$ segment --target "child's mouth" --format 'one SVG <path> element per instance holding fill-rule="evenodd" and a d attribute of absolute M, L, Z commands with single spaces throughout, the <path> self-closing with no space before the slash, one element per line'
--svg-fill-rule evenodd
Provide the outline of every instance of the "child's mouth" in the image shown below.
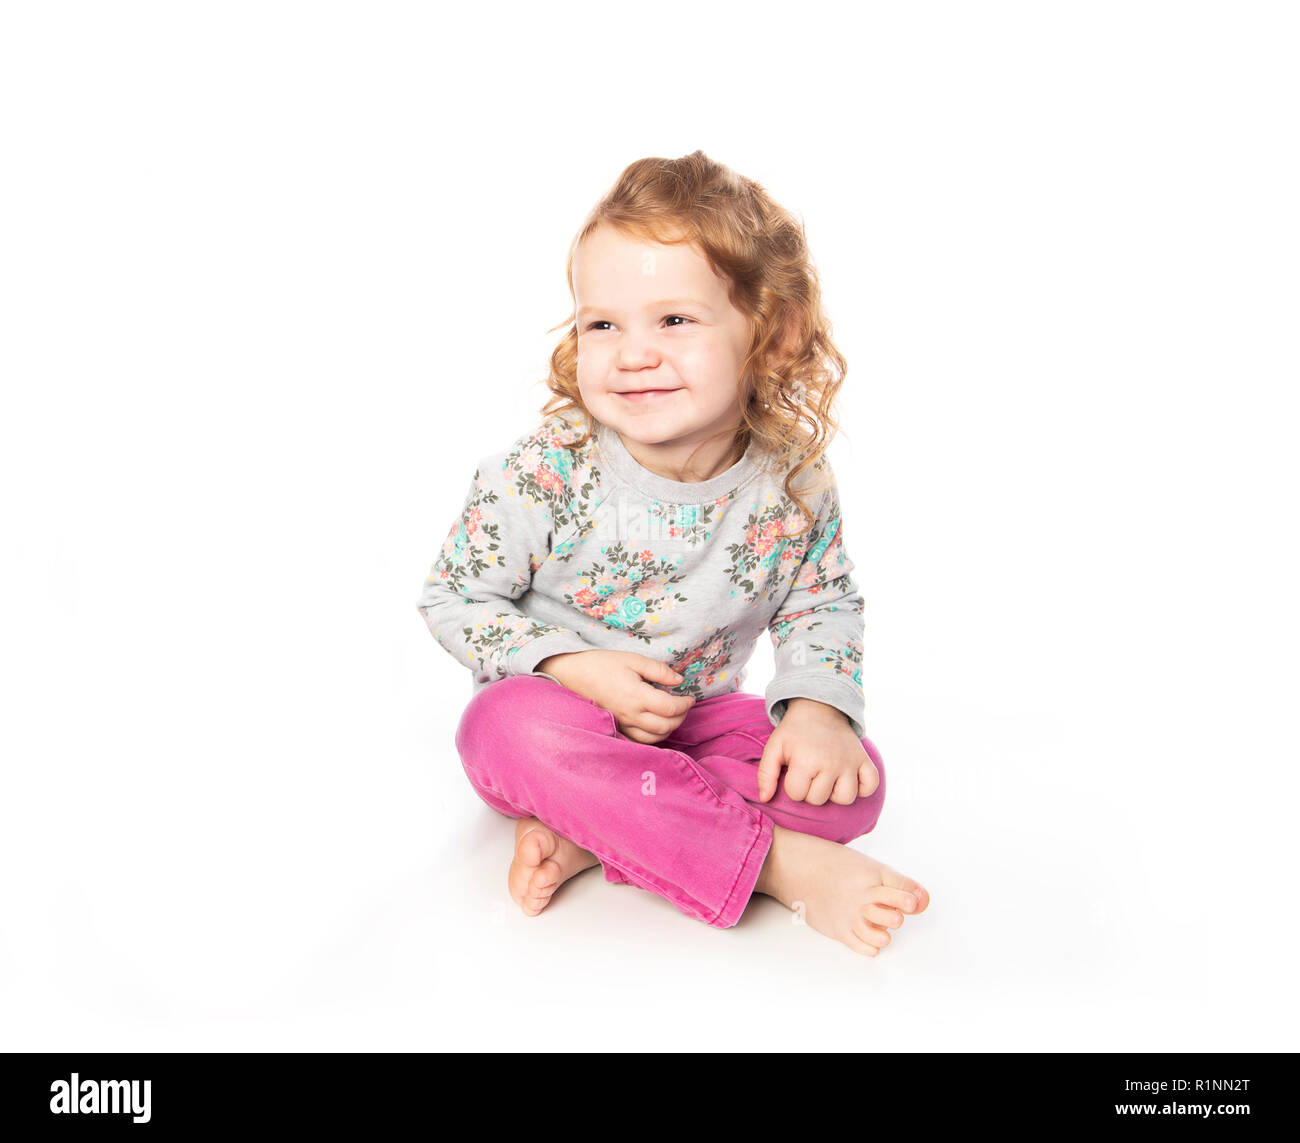
<path fill-rule="evenodd" d="M 633 402 L 641 402 L 655 399 L 681 390 L 678 389 L 648 389 L 644 390 L 621 392 L 616 395 Z"/>

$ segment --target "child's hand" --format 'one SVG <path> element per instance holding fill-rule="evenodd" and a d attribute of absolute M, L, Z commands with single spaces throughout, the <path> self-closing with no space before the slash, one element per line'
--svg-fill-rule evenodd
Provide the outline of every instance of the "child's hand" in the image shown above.
<path fill-rule="evenodd" d="M 665 738 L 679 726 L 695 702 L 694 696 L 670 694 L 651 684 L 678 685 L 684 678 L 663 663 L 638 653 L 594 649 L 551 656 L 541 661 L 536 668 L 554 677 L 569 689 L 587 698 L 614 715 L 620 732 L 634 741 L 652 744 Z"/>
<path fill-rule="evenodd" d="M 806 699 L 790 699 L 784 715 L 769 738 L 760 761 L 757 775 L 760 800 L 766 802 L 776 793 L 781 766 L 786 765 L 785 793 L 793 800 L 820 806 L 828 801 L 849 806 L 860 796 L 869 796 L 879 786 L 879 774 L 844 714 L 829 705 Z"/>

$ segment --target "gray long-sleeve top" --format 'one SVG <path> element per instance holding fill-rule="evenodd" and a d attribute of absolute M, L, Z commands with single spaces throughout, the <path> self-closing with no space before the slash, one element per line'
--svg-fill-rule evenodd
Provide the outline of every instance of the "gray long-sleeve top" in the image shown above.
<path fill-rule="evenodd" d="M 791 540 L 781 534 L 800 530 L 806 519 L 783 490 L 785 469 L 755 443 L 733 467 L 702 483 L 677 482 L 651 472 L 633 458 L 615 432 L 598 422 L 588 443 L 572 448 L 585 424 L 555 413 L 534 431 L 479 461 L 459 519 L 451 526 L 416 605 L 438 643 L 473 672 L 472 692 L 509 675 L 541 674 L 536 665 L 551 655 L 597 648 L 637 652 L 666 663 L 685 678 L 667 692 L 704 698 L 743 689 L 747 661 L 765 629 L 774 646 L 775 674 L 764 695 L 769 719 L 776 726 L 793 697 L 813 698 L 843 711 L 858 737 L 865 736 L 862 686 L 863 604 L 844 545 L 838 486 L 825 454 L 800 477 L 799 493 L 816 514 L 811 530 Z"/>

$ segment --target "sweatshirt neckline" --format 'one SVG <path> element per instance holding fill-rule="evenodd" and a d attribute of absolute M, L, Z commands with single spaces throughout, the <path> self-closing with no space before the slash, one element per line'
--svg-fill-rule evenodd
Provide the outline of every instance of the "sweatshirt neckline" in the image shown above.
<path fill-rule="evenodd" d="M 639 491 L 661 501 L 680 504 L 695 504 L 718 499 L 740 488 L 761 470 L 759 443 L 752 437 L 743 456 L 725 471 L 703 482 L 681 482 L 658 475 L 645 468 L 631 455 L 617 432 L 596 421 L 594 428 L 596 446 L 609 470 Z"/>

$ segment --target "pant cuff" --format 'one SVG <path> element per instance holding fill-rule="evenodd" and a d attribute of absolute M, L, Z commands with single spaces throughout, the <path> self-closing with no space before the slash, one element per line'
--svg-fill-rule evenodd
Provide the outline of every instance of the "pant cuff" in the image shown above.
<path fill-rule="evenodd" d="M 726 902 L 718 914 L 709 924 L 714 927 L 727 928 L 734 926 L 739 920 L 753 894 L 755 885 L 771 846 L 774 834 L 774 822 L 765 814 L 760 813 L 755 839 L 744 859 Z"/>

